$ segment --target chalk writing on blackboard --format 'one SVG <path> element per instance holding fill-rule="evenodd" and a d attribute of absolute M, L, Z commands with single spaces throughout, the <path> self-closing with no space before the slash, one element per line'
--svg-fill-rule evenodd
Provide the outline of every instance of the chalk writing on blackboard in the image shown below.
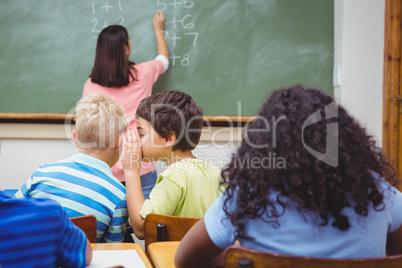
<path fill-rule="evenodd" d="M 173 6 L 175 10 L 179 5 L 184 5 L 181 7 L 188 8 L 192 8 L 194 4 L 193 1 L 183 0 L 179 1 L 175 0 L 173 0 L 169 3 L 167 5 L 166 1 L 157 0 L 157 3 L 158 11 L 164 11 L 168 6 Z"/>
<path fill-rule="evenodd" d="M 111 18 L 109 21 L 104 19 L 103 21 L 100 21 L 98 17 L 97 18 L 97 14 L 107 12 L 105 13 L 109 13 L 110 10 L 114 9 L 118 9 L 121 14 L 122 10 L 121 0 L 117 0 L 117 3 L 111 4 L 107 1 L 103 2 L 103 3 L 91 1 L 91 3 L 92 13 L 94 17 L 91 21 L 92 25 L 92 35 L 93 33 L 92 39 L 97 39 L 98 35 L 101 31 L 104 27 L 105 28 L 110 25 L 113 24 L 123 25 L 125 20 L 123 16 L 120 16 L 115 18 Z"/>
<path fill-rule="evenodd" d="M 176 52 L 176 46 L 182 41 L 186 41 L 191 37 L 193 47 L 196 47 L 199 34 L 196 30 L 196 25 L 192 20 L 193 16 L 188 12 L 185 16 L 179 17 L 174 16 L 166 22 L 169 24 L 171 33 L 170 34 L 168 30 L 164 32 L 166 40 L 172 43 L 172 52 L 170 57 L 172 66 L 180 65 L 186 67 L 191 64 L 191 51 L 186 51 L 180 53 L 180 54 Z M 190 12 L 194 5 L 194 1 L 182 0 L 177 0 L 165 1 L 157 0 L 156 6 L 159 11 L 166 11 L 170 9 L 174 9 L 175 11 L 179 11 L 184 8 Z"/>

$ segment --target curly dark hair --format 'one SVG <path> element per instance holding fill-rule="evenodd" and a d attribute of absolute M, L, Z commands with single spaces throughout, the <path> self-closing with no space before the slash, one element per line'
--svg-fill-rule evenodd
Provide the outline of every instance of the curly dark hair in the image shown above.
<path fill-rule="evenodd" d="M 332 226 L 341 230 L 346 230 L 350 227 L 349 218 L 341 213 L 343 207 L 353 207 L 356 214 L 367 217 L 369 203 L 372 202 L 374 208 L 379 211 L 384 209 L 383 196 L 378 187 L 378 179 L 374 178 L 373 171 L 394 185 L 394 169 L 386 161 L 381 149 L 377 147 L 372 136 L 368 135 L 365 129 L 328 95 L 316 89 L 307 89 L 299 84 L 288 89 L 276 90 L 262 106 L 256 119 L 246 127 L 243 140 L 237 151 L 232 157 L 231 163 L 222 172 L 222 185 L 226 186 L 226 197 L 223 207 L 226 214 L 236 229 L 236 238 L 248 238 L 245 234 L 245 226 L 242 220 L 247 218 L 253 219 L 266 214 L 271 224 L 278 226 L 278 218 L 282 216 L 286 208 L 282 197 L 288 198 L 296 203 L 298 212 L 311 211 L 320 217 L 320 226 L 325 226 L 331 221 Z M 284 161 L 275 166 L 264 164 L 261 160 L 268 157 L 282 158 Z M 333 156 L 325 161 L 321 157 L 316 157 L 306 150 L 306 145 L 320 153 Z M 305 121 L 316 113 L 323 118 L 306 126 Z M 327 142 L 338 140 L 337 148 L 326 148 Z M 327 125 L 339 126 L 337 131 L 327 131 Z M 228 204 L 229 200 L 237 205 L 234 211 L 230 210 Z M 330 105 L 336 109 L 335 114 L 328 115 Z M 277 193 L 278 197 L 273 201 L 270 193 Z"/>

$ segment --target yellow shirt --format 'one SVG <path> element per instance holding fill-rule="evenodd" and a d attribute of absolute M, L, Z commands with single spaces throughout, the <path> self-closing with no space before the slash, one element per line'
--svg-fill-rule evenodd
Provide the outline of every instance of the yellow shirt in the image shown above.
<path fill-rule="evenodd" d="M 190 217 L 202 217 L 207 210 L 221 193 L 219 184 L 221 179 L 221 171 L 216 167 L 200 159 L 192 158 L 194 159 L 184 159 L 171 165 L 163 172 L 159 176 L 155 186 L 151 192 L 149 198 L 145 202 L 140 213 L 143 218 L 152 213 L 167 215 Z"/>

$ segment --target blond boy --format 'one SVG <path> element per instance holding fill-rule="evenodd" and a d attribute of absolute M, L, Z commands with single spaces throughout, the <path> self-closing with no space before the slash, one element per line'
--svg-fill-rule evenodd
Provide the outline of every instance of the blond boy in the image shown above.
<path fill-rule="evenodd" d="M 67 159 L 58 162 L 41 165 L 14 196 L 18 198 L 29 197 L 54 199 L 61 204 L 70 217 L 74 217 L 91 214 L 97 218 L 97 242 L 119 242 L 123 241 L 127 220 L 126 193 L 125 188 L 112 174 L 110 168 L 119 160 L 122 137 L 126 130 L 128 122 L 124 114 L 124 110 L 114 99 L 98 94 L 92 94 L 78 101 L 75 116 L 76 126 L 72 133 L 74 142 L 79 149 L 79 153 Z"/>

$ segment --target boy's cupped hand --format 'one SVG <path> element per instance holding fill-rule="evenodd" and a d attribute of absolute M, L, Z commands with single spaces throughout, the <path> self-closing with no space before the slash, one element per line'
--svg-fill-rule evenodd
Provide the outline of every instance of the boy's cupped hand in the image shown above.
<path fill-rule="evenodd" d="M 124 136 L 123 147 L 124 152 L 123 150 L 124 157 L 122 161 L 123 161 L 123 168 L 125 173 L 129 171 L 138 172 L 139 174 L 140 170 L 142 161 L 142 150 L 139 136 L 138 132 L 132 130 L 128 130 Z"/>

